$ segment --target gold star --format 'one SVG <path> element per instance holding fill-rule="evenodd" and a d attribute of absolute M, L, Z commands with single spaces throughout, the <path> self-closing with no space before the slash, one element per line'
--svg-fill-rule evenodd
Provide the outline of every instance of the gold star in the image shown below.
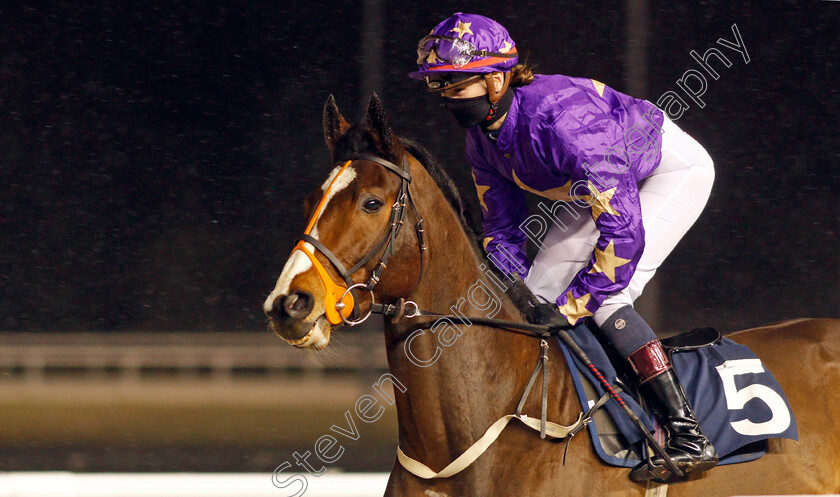
<path fill-rule="evenodd" d="M 438 62 L 438 60 L 434 51 L 430 51 L 428 55 L 427 54 L 426 63 L 429 64 L 434 64 Z"/>
<path fill-rule="evenodd" d="M 507 53 L 511 50 L 512 46 L 511 42 L 505 41 L 503 43 L 504 47 L 498 51 L 501 53 Z"/>
<path fill-rule="evenodd" d="M 598 92 L 599 96 L 603 97 L 604 87 L 605 89 L 605 84 L 593 79 L 592 80 L 592 81 L 597 92 Z"/>
<path fill-rule="evenodd" d="M 571 186 L 571 180 L 562 186 L 548 189 L 549 190 L 540 191 L 532 188 L 524 184 L 516 175 L 515 170 L 512 170 L 513 179 L 516 184 L 522 189 L 553 200 L 557 200 L 572 201 L 573 199 L 569 194 Z"/>
<path fill-rule="evenodd" d="M 583 295 L 577 299 L 574 298 L 570 289 L 566 296 L 568 302 L 564 305 L 559 307 L 560 312 L 565 315 L 570 324 L 574 325 L 581 318 L 592 315 L 592 312 L 585 308 L 591 297 L 589 293 Z"/>
<path fill-rule="evenodd" d="M 616 282 L 615 277 L 615 269 L 626 264 L 632 260 L 617 257 L 615 254 L 614 245 L 614 240 L 610 240 L 608 244 L 603 251 L 595 247 L 595 251 L 596 261 L 589 273 L 603 273 L 614 283 Z"/>
<path fill-rule="evenodd" d="M 492 241 L 494 237 L 485 237 L 483 240 L 483 246 L 485 250 L 485 252 L 490 241 Z"/>
<path fill-rule="evenodd" d="M 449 31 L 453 31 L 458 33 L 458 38 L 462 38 L 464 34 L 474 34 L 470 29 L 471 22 L 469 23 L 465 23 L 459 20 L 458 25 L 459 26 Z"/>
<path fill-rule="evenodd" d="M 588 203 L 591 203 L 591 210 L 594 221 L 602 214 L 605 213 L 617 216 L 621 215 L 611 206 L 610 202 L 616 191 L 617 186 L 603 192 L 599 192 L 595 186 L 591 181 L 588 181 L 588 187 L 591 192 L 595 192 L 595 195 L 588 195 L 584 197 Z"/>
<path fill-rule="evenodd" d="M 478 197 L 481 205 L 485 210 L 489 210 L 484 200 L 484 195 L 490 186 L 483 185 L 479 185 L 473 172 L 472 175 L 476 188 Z"/>

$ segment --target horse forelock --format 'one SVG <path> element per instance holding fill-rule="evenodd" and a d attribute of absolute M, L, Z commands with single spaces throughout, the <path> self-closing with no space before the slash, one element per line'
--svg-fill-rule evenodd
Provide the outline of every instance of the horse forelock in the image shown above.
<path fill-rule="evenodd" d="M 384 153 L 375 137 L 365 125 L 357 124 L 350 127 L 339 139 L 336 143 L 333 152 L 333 162 L 341 162 L 353 159 L 360 153 L 368 153 L 383 157 Z"/>

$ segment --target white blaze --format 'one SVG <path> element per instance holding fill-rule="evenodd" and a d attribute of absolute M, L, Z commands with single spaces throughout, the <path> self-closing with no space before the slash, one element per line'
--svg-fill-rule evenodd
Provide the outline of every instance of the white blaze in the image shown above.
<path fill-rule="evenodd" d="M 301 250 L 293 250 L 283 269 L 274 289 L 264 302 L 264 311 L 269 312 L 272 308 L 274 300 L 279 296 L 287 294 L 292 280 L 298 275 L 312 268 L 312 261 Z M 330 190 L 324 199 L 321 210 L 315 214 L 316 220 L 309 234 L 314 238 L 318 239 L 318 221 L 321 214 L 325 211 L 330 200 L 340 191 L 350 185 L 356 176 L 356 172 L 352 167 L 348 167 L 339 175 L 343 165 L 335 167 L 321 187 L 322 191 Z M 315 250 L 311 244 L 304 242 L 305 248 L 314 254 Z"/>

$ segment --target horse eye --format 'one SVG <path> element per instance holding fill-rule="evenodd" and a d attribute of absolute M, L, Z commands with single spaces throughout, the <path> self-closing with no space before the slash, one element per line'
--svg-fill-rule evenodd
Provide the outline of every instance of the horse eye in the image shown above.
<path fill-rule="evenodd" d="M 381 208 L 383 204 L 380 200 L 372 198 L 366 201 L 363 205 L 364 210 L 370 213 L 374 213 L 378 212 Z"/>

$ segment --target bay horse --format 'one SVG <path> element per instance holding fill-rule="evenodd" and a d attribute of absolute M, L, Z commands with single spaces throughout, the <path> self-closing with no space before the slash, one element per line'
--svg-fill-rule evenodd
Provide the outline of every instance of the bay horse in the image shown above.
<path fill-rule="evenodd" d="M 348 309 L 335 311 L 335 303 L 350 301 L 347 286 L 374 281 L 372 291 L 361 290 L 352 300 L 356 309 L 408 297 L 417 307 L 448 313 L 453 305 L 466 316 L 485 316 L 488 306 L 464 298 L 477 282 L 495 288 L 459 195 L 446 174 L 420 146 L 393 133 L 378 97 L 372 96 L 364 123 L 351 126 L 341 115 L 331 96 L 323 109 L 325 137 L 333 158 L 333 168 L 323 186 L 314 190 L 305 201 L 309 237 L 294 249 L 264 307 L 270 329 L 295 347 L 321 350 L 328 346 L 332 331 L 349 319 Z M 441 337 L 427 331 L 413 338 L 409 358 L 404 337 L 422 327 L 416 319 L 385 320 L 384 338 L 390 372 L 406 389 L 394 389 L 398 421 L 399 447 L 409 456 L 438 472 L 471 446 L 500 417 L 513 412 L 539 354 L 538 339 L 472 323 L 442 349 Z M 668 488 L 669 496 L 729 496 L 739 494 L 820 494 L 840 492 L 840 397 L 835 390 L 840 382 L 840 320 L 798 319 L 726 335 L 752 349 L 783 386 L 798 421 L 800 440 L 770 439 L 768 453 L 756 461 L 717 467 L 703 474 L 693 474 Z M 420 479 L 394 461 L 385 496 L 465 497 L 470 496 L 644 496 L 646 487 L 628 480 L 629 469 L 606 466 L 597 458 L 585 429 L 577 436 L 564 463 L 563 444 L 540 439 L 537 433 L 515 422 L 467 469 L 449 478 Z M 581 410 L 561 351 L 549 345 L 548 420 L 571 423 Z M 397 224 L 391 208 L 407 182 L 395 171 L 383 166 L 382 162 L 403 167 L 409 173 L 413 209 L 403 204 L 399 224 L 408 227 L 424 218 L 423 230 L 402 229 L 396 233 L 389 226 Z M 523 322 L 519 309 L 503 292 L 496 292 L 495 318 Z M 539 395 L 531 395 L 523 411 L 537 417 L 541 407 Z M 351 274 L 335 268 L 336 262 L 347 268 L 358 266 Z M 376 265 L 387 253 L 391 256 L 384 269 Z M 390 233 L 391 243 L 377 243 L 383 233 Z"/>

